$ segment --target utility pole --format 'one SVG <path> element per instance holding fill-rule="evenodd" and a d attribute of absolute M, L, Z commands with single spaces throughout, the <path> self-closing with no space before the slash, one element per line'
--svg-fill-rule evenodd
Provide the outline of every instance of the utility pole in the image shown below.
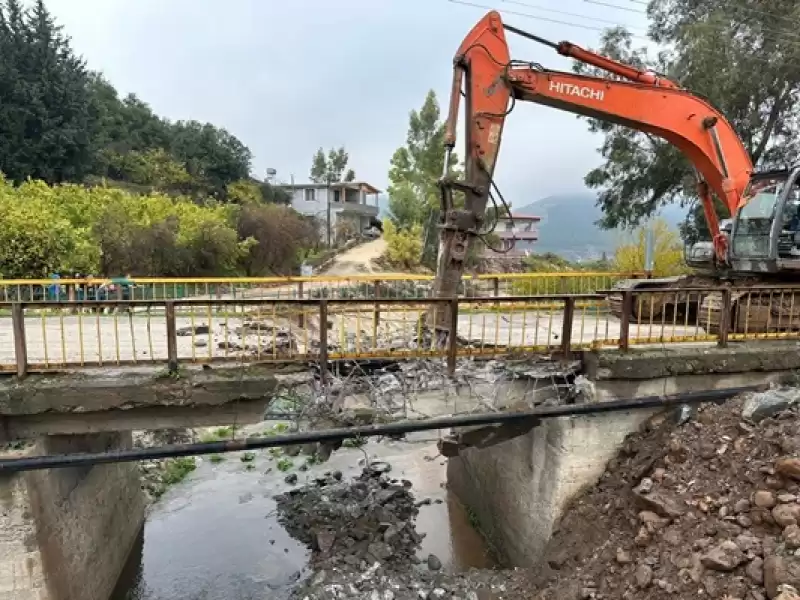
<path fill-rule="evenodd" d="M 328 248 L 332 248 L 331 221 L 331 209 L 330 196 L 331 178 L 330 174 L 326 174 L 326 211 L 327 215 L 326 219 L 327 229 L 327 236 Z"/>

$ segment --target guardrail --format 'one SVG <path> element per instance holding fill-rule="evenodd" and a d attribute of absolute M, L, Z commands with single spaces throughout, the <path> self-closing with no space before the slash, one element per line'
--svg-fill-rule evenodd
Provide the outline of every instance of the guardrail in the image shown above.
<path fill-rule="evenodd" d="M 32 371 L 54 371 L 75 367 L 106 367 L 166 363 L 172 370 L 180 363 L 208 363 L 220 361 L 257 362 L 317 362 L 326 366 L 329 360 L 344 359 L 445 357 L 452 370 L 457 356 L 492 357 L 520 356 L 534 352 L 567 354 L 590 346 L 594 340 L 614 337 L 605 318 L 603 296 L 588 294 L 482 298 L 420 299 L 311 299 L 277 300 L 245 299 L 59 303 L 23 302 L 1 305 L 8 316 L 0 316 L 0 368 L 23 376 Z M 420 317 L 431 305 L 447 303 L 458 337 L 452 336 L 443 348 L 423 329 Z"/>
<path fill-rule="evenodd" d="M 68 368 L 166 364 L 173 370 L 180 363 L 243 362 L 317 362 L 325 369 L 330 361 L 343 359 L 446 358 L 451 372 L 457 357 L 522 358 L 535 352 L 567 356 L 580 350 L 605 347 L 627 348 L 642 344 L 716 343 L 723 347 L 732 341 L 782 339 L 800 339 L 800 286 L 761 286 L 744 288 L 718 287 L 576 294 L 443 298 L 184 299 L 180 300 L 0 303 L 0 371 L 15 372 L 21 376 L 34 371 L 55 371 Z M 435 304 L 447 304 L 452 327 L 457 333 L 441 347 L 423 327 L 420 317 Z M 621 307 L 621 318 L 609 316 L 609 304 Z"/>
<path fill-rule="evenodd" d="M 384 274 L 347 276 L 220 278 L 123 278 L 0 280 L 0 302 L 41 302 L 163 300 L 178 300 L 186 298 L 227 299 L 241 299 L 366 298 L 428 298 L 434 277 L 430 275 Z M 644 273 L 598 272 L 557 272 L 553 273 L 521 273 L 469 275 L 463 277 L 458 296 L 471 297 L 540 295 L 576 293 L 593 293 L 599 289 L 610 287 L 619 279 L 644 277 Z"/>
<path fill-rule="evenodd" d="M 619 307 L 620 337 L 617 344 L 623 350 L 632 345 L 674 343 L 713 342 L 724 348 L 730 341 L 800 339 L 800 286 L 763 285 L 742 287 L 727 286 L 705 287 L 688 287 L 677 289 L 658 289 L 620 292 L 611 290 L 599 291 Z"/>

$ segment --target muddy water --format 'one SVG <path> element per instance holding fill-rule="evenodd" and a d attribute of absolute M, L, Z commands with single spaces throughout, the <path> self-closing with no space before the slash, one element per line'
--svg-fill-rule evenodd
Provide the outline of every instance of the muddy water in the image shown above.
<path fill-rule="evenodd" d="M 255 469 L 248 470 L 238 454 L 228 454 L 225 461 L 215 464 L 205 459 L 188 479 L 171 489 L 154 505 L 145 525 L 142 542 L 135 551 L 112 600 L 256 600 L 286 598 L 297 580 L 306 575 L 308 550 L 288 536 L 276 520 L 273 496 L 292 487 L 284 482 L 285 474 L 276 469 L 277 461 L 267 450 L 256 453 Z M 444 487 L 445 475 L 444 459 L 437 456 L 435 438 L 428 431 L 409 442 L 370 443 L 362 449 L 372 458 L 391 463 L 393 476 L 410 479 L 418 501 L 429 497 L 432 503 L 421 506 L 417 521 L 417 529 L 425 535 L 419 555 L 436 554 L 448 570 L 494 566 L 482 539 L 471 526 L 466 512 Z M 312 466 L 306 473 L 293 469 L 299 476 L 298 485 L 326 471 L 338 469 L 347 477 L 357 475 L 362 467 L 357 463 L 365 457 L 361 449 L 341 449 L 326 464 Z M 298 467 L 304 460 L 299 457 L 293 460 Z"/>

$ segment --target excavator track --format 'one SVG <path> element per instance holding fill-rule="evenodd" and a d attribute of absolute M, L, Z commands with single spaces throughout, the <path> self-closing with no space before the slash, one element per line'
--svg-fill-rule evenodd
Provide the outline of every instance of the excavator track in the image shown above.
<path fill-rule="evenodd" d="M 774 334 L 800 330 L 800 294 L 782 290 L 749 293 L 741 288 L 765 284 L 761 279 L 747 277 L 723 281 L 712 276 L 687 276 L 675 278 L 650 280 L 626 280 L 618 282 L 608 300 L 611 314 L 620 319 L 623 313 L 623 292 L 631 289 L 634 293 L 629 322 L 640 324 L 676 323 L 691 326 L 700 326 L 708 335 L 719 333 L 724 296 L 718 291 L 686 291 L 685 288 L 712 288 L 727 284 L 738 289 L 731 296 L 731 319 L 728 330 L 730 334 Z M 769 282 L 778 285 L 789 282 Z"/>

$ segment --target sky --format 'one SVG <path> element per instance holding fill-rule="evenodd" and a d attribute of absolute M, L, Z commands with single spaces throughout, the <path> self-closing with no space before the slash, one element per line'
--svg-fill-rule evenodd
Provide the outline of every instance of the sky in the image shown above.
<path fill-rule="evenodd" d="M 602 28 L 619 23 L 642 35 L 647 24 L 643 0 L 464 0 L 473 6 L 447 0 L 46 0 L 47 5 L 91 70 L 102 71 L 123 95 L 133 91 L 161 115 L 173 119 L 193 119 L 226 128 L 253 151 L 253 175 L 263 179 L 267 168 L 276 168 L 278 181 L 306 182 L 315 149 L 345 146 L 358 178 L 386 190 L 390 157 L 406 140 L 409 111 L 420 108 L 429 89 L 436 91 L 444 117 L 448 100 L 453 55 L 469 30 L 491 8 L 500 10 L 505 22 L 554 41 L 567 40 L 589 47 L 597 46 Z M 602 161 L 597 151 L 603 139 L 588 132 L 586 123 L 570 113 L 520 102 L 506 122 L 495 178 L 506 200 L 519 207 L 549 195 L 584 190 L 583 176 Z M 553 69 L 570 70 L 570 62 L 545 46 L 508 34 L 512 58 L 537 62 Z"/>

